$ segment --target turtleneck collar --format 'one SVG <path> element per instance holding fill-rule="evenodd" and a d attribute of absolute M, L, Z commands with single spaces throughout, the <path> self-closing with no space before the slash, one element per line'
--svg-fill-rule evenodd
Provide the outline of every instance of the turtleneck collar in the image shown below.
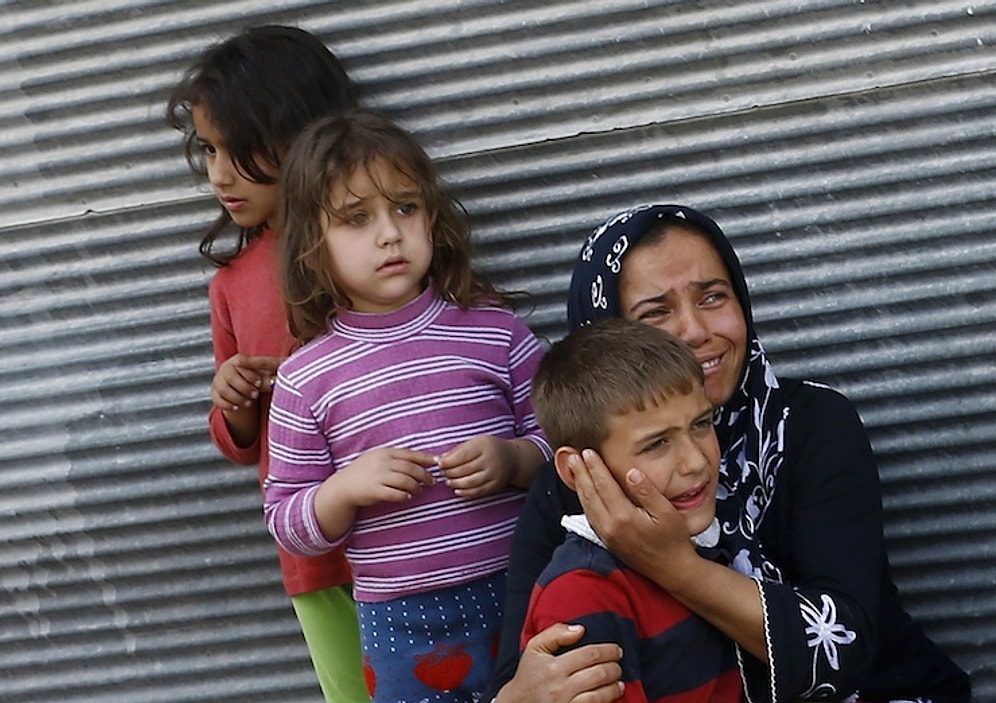
<path fill-rule="evenodd" d="M 418 333 L 430 325 L 446 307 L 446 303 L 438 294 L 434 286 L 430 284 L 418 297 L 403 306 L 386 313 L 367 313 L 348 310 L 336 314 L 332 321 L 331 329 L 333 333 L 359 340 L 386 342 L 396 341 Z"/>

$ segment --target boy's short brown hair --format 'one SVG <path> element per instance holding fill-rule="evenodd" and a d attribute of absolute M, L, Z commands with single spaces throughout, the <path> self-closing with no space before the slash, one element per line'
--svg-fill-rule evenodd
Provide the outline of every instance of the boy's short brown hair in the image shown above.
<path fill-rule="evenodd" d="M 661 330 L 643 323 L 616 318 L 602 321 L 579 328 L 552 346 L 542 360 L 532 383 L 532 403 L 539 423 L 554 447 L 569 446 L 579 449 L 592 448 L 597 450 L 608 435 L 608 418 L 644 409 L 673 395 L 684 395 L 705 383 L 701 366 L 684 342 Z"/>

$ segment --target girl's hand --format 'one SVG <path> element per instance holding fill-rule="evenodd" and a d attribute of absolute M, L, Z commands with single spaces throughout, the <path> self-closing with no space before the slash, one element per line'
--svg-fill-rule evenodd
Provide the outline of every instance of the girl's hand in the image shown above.
<path fill-rule="evenodd" d="M 517 451 L 510 441 L 490 435 L 481 435 L 466 441 L 438 457 L 438 464 L 446 479 L 446 483 L 459 497 L 470 498 L 490 495 L 507 487 L 515 475 L 518 463 Z"/>
<path fill-rule="evenodd" d="M 668 591 L 678 586 L 678 582 L 668 583 L 682 573 L 681 564 L 698 558 L 691 541 L 686 521 L 666 498 L 657 491 L 643 473 L 633 468 L 626 474 L 626 489 L 618 483 L 597 452 L 586 448 L 580 455 L 574 455 L 570 459 L 578 495 L 588 519 L 599 536 L 626 564 L 655 581 Z"/>
<path fill-rule="evenodd" d="M 279 364 L 284 360 L 280 357 L 257 356 L 253 357 L 241 354 L 235 354 L 220 365 L 213 379 L 211 390 L 211 398 L 214 405 L 224 411 L 236 411 L 243 408 L 251 407 L 261 394 L 270 392 Z"/>
<path fill-rule="evenodd" d="M 547 703 L 609 703 L 621 697 L 625 686 L 620 680 L 622 671 L 618 661 L 623 655 L 618 645 L 607 643 L 586 645 L 565 653 L 557 654 L 560 649 L 577 642 L 585 632 L 583 626 L 558 624 L 541 631 L 529 640 L 522 654 L 515 676 L 503 686 L 496 698 L 496 703 L 531 703 L 538 700 Z"/>
<path fill-rule="evenodd" d="M 436 463 L 435 457 L 430 453 L 400 448 L 377 448 L 363 453 L 344 469 L 333 476 L 344 500 L 354 507 L 365 507 L 381 502 L 405 502 L 419 494 L 424 486 L 431 486 L 435 482 L 430 472 L 425 468 Z"/>

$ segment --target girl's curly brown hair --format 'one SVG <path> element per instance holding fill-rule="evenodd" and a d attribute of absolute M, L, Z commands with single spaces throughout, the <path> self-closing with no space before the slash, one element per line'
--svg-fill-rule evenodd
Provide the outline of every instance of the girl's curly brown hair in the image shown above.
<path fill-rule="evenodd" d="M 283 163 L 280 179 L 281 194 L 277 219 L 281 237 L 281 260 L 285 300 L 291 332 L 302 344 L 326 332 L 331 318 L 339 311 L 349 309 L 353 303 L 332 278 L 324 236 L 325 222 L 339 215 L 329 198 L 336 184 L 345 186 L 358 168 L 370 171 L 375 162 L 385 165 L 413 182 L 425 204 L 434 253 L 424 284 L 432 283 L 443 298 L 465 309 L 482 303 L 514 308 L 514 295 L 499 290 L 471 268 L 471 245 L 469 221 L 462 205 L 446 192 L 427 153 L 409 132 L 375 111 L 358 110 L 319 119 L 304 130 L 294 142 Z"/>

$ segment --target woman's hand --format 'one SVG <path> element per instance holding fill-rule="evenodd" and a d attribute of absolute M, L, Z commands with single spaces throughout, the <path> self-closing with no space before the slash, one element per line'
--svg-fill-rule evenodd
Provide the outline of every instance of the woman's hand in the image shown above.
<path fill-rule="evenodd" d="M 613 643 L 591 644 L 557 655 L 557 651 L 576 642 L 585 634 L 583 626 L 558 624 L 541 631 L 529 640 L 519 662 L 515 677 L 504 685 L 495 699 L 495 703 L 532 703 L 537 700 L 546 703 L 609 703 L 618 699 L 623 694 L 624 684 L 619 680 L 623 671 L 617 661 L 622 657 L 621 647 Z"/>
<path fill-rule="evenodd" d="M 572 455 L 569 459 L 576 483 L 575 487 L 586 515 L 596 532 L 614 554 L 618 555 L 625 563 L 639 572 L 651 578 L 666 590 L 680 588 L 679 578 L 685 572 L 680 563 L 699 559 L 692 544 L 685 519 L 639 470 L 631 469 L 626 475 L 627 487 L 623 489 L 605 465 L 598 453 L 586 448 L 580 455 Z"/>
<path fill-rule="evenodd" d="M 768 661 L 767 642 L 764 631 L 764 617 L 758 585 L 751 579 L 726 566 L 701 558 L 692 545 L 684 518 L 639 470 L 631 469 L 626 476 L 626 493 L 619 485 L 596 452 L 586 449 L 581 456 L 572 457 L 576 488 L 587 516 L 598 535 L 629 566 L 652 580 L 691 610 L 708 621 L 762 662 Z"/>

